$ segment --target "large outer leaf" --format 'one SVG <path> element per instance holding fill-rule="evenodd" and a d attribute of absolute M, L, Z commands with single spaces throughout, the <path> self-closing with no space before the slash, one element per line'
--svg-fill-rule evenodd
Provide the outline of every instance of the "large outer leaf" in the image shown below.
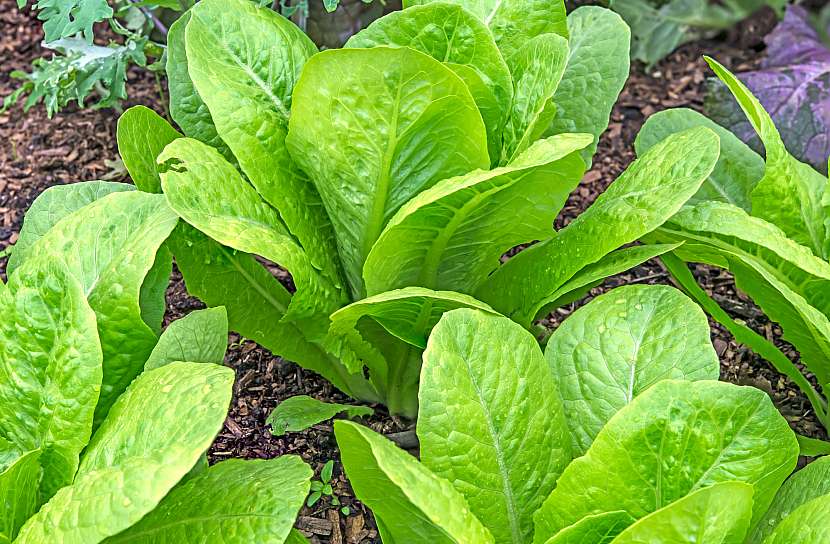
<path fill-rule="evenodd" d="M 527 43 L 518 51 L 506 59 L 514 81 L 514 94 L 509 116 L 503 133 L 503 146 L 500 164 L 505 165 L 511 162 L 545 132 L 553 119 L 555 106 L 552 101 L 567 64 L 568 58 L 568 40 L 556 34 L 546 34 L 537 37 Z"/>
<path fill-rule="evenodd" d="M 795 466 L 798 454 L 798 445 L 794 434 L 765 393 L 757 389 L 710 381 L 691 382 L 667 380 L 654 385 L 617 413 L 600 432 L 586 454 L 571 463 L 557 482 L 557 486 L 534 517 L 536 524 L 535 542 L 544 542 L 549 536 L 589 515 L 624 510 L 638 520 L 699 489 L 725 481 L 745 482 L 755 486 L 753 521 L 757 521 L 771 502 L 775 491 Z"/>
<path fill-rule="evenodd" d="M 265 200 L 278 210 L 289 231 L 306 251 L 311 262 L 333 282 L 338 284 L 340 275 L 332 226 L 314 187 L 292 161 L 285 146 L 292 91 L 306 60 L 318 50 L 297 26 L 267 7 L 261 8 L 246 0 L 204 0 L 191 10 L 191 19 L 186 28 L 186 45 L 189 74 L 199 94 L 207 105 L 220 135 L 238 160 L 243 171 Z"/>
<path fill-rule="evenodd" d="M 169 123 L 149 108 L 142 106 L 134 106 L 123 113 L 118 120 L 117 129 L 117 140 L 119 152 L 126 167 L 135 185 L 142 191 L 152 193 L 161 192 L 160 179 L 155 159 L 169 142 L 181 136 Z"/>
<path fill-rule="evenodd" d="M 38 490 L 42 474 L 42 470 L 39 461 L 41 450 L 33 450 L 16 458 L 13 463 L 6 467 L 0 467 L 0 544 L 10 544 L 15 538 L 19 530 L 27 519 L 38 511 L 39 503 Z"/>
<path fill-rule="evenodd" d="M 564 2 L 560 0 L 440 0 L 444 2 L 459 4 L 474 14 L 489 26 L 505 58 L 524 47 L 528 41 L 537 36 L 548 33 L 555 33 L 567 38 L 568 32 Z M 429 3 L 435 0 L 403 0 L 404 8 L 415 5 Z"/>
<path fill-rule="evenodd" d="M 11 275 L 8 287 L 0 293 L 0 435 L 20 453 L 40 449 L 40 464 L 43 468 L 43 478 L 40 487 L 41 501 L 47 500 L 61 487 L 70 483 L 77 469 L 80 455 L 91 435 L 93 415 L 98 400 L 102 377 L 102 356 L 101 345 L 95 333 L 96 319 L 78 282 L 63 265 L 48 258 L 39 256 L 31 258 Z"/>
<path fill-rule="evenodd" d="M 717 132 L 721 145 L 721 153 L 716 167 L 697 193 L 689 200 L 688 204 L 695 204 L 702 201 L 718 201 L 730 203 L 750 212 L 751 208 L 750 194 L 764 174 L 764 160 L 729 131 L 694 110 L 683 108 L 678 108 L 659 112 L 649 117 L 636 137 L 635 146 L 638 154 L 642 154 L 671 134 L 698 126 L 704 126 Z"/>
<path fill-rule="evenodd" d="M 331 315 L 331 324 L 326 343 L 328 350 L 342 361 L 351 372 L 360 375 L 364 366 L 368 369 L 370 378 L 378 390 L 387 394 L 386 403 L 390 411 L 403 413 L 414 418 L 417 411 L 417 394 L 421 352 L 426 346 L 429 333 L 444 313 L 459 308 L 474 308 L 486 312 L 494 312 L 490 307 L 467 295 L 446 291 L 435 291 L 418 287 L 408 287 L 403 289 L 386 292 L 363 299 L 339 310 Z"/>
<path fill-rule="evenodd" d="M 529 324 L 553 294 L 582 268 L 598 261 L 615 249 L 633 241 L 656 228 L 679 210 L 683 203 L 696 192 L 715 166 L 719 151 L 718 139 L 714 132 L 704 128 L 696 128 L 671 136 L 638 159 L 602 194 L 588 210 L 553 237 L 522 252 L 511 259 L 491 276 L 476 292 L 480 299 L 522 324 Z"/>
<path fill-rule="evenodd" d="M 200 362 L 222 364 L 227 346 L 228 338 L 228 320 L 225 308 L 220 307 L 194 311 L 170 324 L 161 336 L 144 366 L 145 371 L 160 367 L 175 361 Z"/>
<path fill-rule="evenodd" d="M 804 504 L 796 509 L 776 527 L 774 531 L 762 544 L 817 544 L 827 542 L 830 538 L 830 523 L 827 513 L 830 508 L 830 493 Z"/>
<path fill-rule="evenodd" d="M 119 535 L 105 540 L 106 544 L 159 544 L 168 543 L 209 544 L 220 542 L 271 544 L 283 544 L 288 536 L 298 512 L 309 492 L 312 470 L 297 456 L 287 455 L 272 460 L 251 460 L 231 459 L 217 464 L 174 488 L 157 507 L 138 523 Z"/>
<path fill-rule="evenodd" d="M 427 55 L 408 48 L 377 47 L 370 49 L 346 49 L 321 52 L 308 62 L 296 87 L 287 143 L 294 158 L 314 180 L 334 224 L 341 257 L 353 292 L 358 299 L 365 292 L 361 276 L 365 259 L 388 220 L 410 198 L 442 179 L 489 166 L 485 127 L 471 95 L 462 80 L 444 65 Z"/>
<path fill-rule="evenodd" d="M 470 293 L 500 264 L 499 259 L 504 252 L 519 244 L 550 236 L 553 220 L 584 173 L 584 164 L 575 153 L 590 142 L 590 135 L 562 135 L 538 142 L 527 153 L 527 158 L 509 166 L 488 171 L 478 171 L 442 181 L 416 196 L 402 207 L 389 222 L 370 252 L 364 267 L 364 276 L 367 292 L 371 294 L 412 285 Z"/>
<path fill-rule="evenodd" d="M 828 180 L 807 165 L 796 160 L 787 150 L 769 115 L 742 82 L 716 61 L 707 58 L 707 62 L 733 94 L 762 141 L 766 152 L 766 172 L 751 193 L 752 215 L 768 220 L 780 228 L 792 239 L 811 248 L 816 255 L 826 259 L 830 252 L 825 224 L 825 213 L 821 202 Z"/>
<path fill-rule="evenodd" d="M 823 457 L 811 463 L 788 478 L 776 494 L 768 511 L 757 525 L 752 533 L 750 541 L 761 543 L 775 530 L 777 526 L 799 507 L 819 497 L 830 495 L 830 457 Z"/>
<path fill-rule="evenodd" d="M 623 511 L 616 511 L 584 517 L 578 522 L 560 531 L 545 542 L 545 544 L 610 544 L 617 534 L 636 521 L 630 515 Z"/>
<path fill-rule="evenodd" d="M 229 328 L 250 339 L 277 354 L 323 376 L 348 395 L 369 402 L 378 402 L 380 399 L 372 386 L 359 374 L 350 374 L 343 365 L 312 340 L 316 334 L 311 328 L 295 322 L 285 322 L 283 318 L 292 296 L 275 277 L 251 255 L 223 246 L 185 223 L 181 223 L 169 241 L 176 256 L 177 264 L 183 275 L 189 293 L 198 297 L 209 306 L 226 306 Z"/>
<path fill-rule="evenodd" d="M 698 543 L 715 544 L 743 544 L 752 515 L 753 486 L 740 482 L 722 482 L 696 491 L 641 519 L 629 527 L 613 540 L 613 544 L 639 544 L 647 542 L 669 542 L 673 544 L 694 544 Z"/>
<path fill-rule="evenodd" d="M 185 39 L 185 31 L 191 15 L 188 10 L 180 16 L 169 28 L 167 39 L 167 59 L 165 67 L 168 78 L 168 87 L 170 107 L 170 114 L 173 119 L 187 136 L 199 140 L 220 150 L 224 156 L 230 160 L 232 156 L 229 149 L 217 132 L 212 118 L 207 106 L 198 94 L 189 76 Z"/>
<path fill-rule="evenodd" d="M 582 151 L 582 157 L 589 166 L 600 136 L 607 127 L 612 108 L 629 74 L 630 31 L 624 21 L 616 14 L 609 10 L 593 6 L 583 6 L 573 11 L 567 18 L 569 34 L 569 50 L 566 68 L 553 99 L 556 106 L 556 115 L 545 134 L 576 133 L 591 133 L 594 137 L 592 144 Z"/>
<path fill-rule="evenodd" d="M 513 96 L 513 86 L 510 72 L 487 26 L 472 14 L 459 6 L 446 3 L 433 3 L 422 6 L 414 6 L 403 11 L 393 12 L 377 20 L 349 40 L 344 47 L 405 46 L 425 53 L 446 64 L 462 78 L 470 89 L 486 125 L 491 163 L 498 159 L 501 148 L 501 132 L 507 117 Z"/>
<path fill-rule="evenodd" d="M 101 198 L 61 220 L 32 246 L 31 252 L 63 261 L 78 280 L 97 318 L 97 325 L 103 351 L 103 381 L 95 418 L 97 424 L 106 414 L 115 399 L 138 374 L 157 341 L 156 335 L 142 318 L 139 301 L 142 282 L 154 264 L 157 251 L 177 223 L 178 218 L 166 204 L 163 196 L 134 191 L 114 193 Z"/>
<path fill-rule="evenodd" d="M 551 336 L 546 347 L 545 355 L 554 375 L 566 412 L 576 455 L 584 454 L 598 433 L 612 416 L 650 386 L 664 379 L 718 380 L 720 368 L 719 361 L 709 338 L 710 331 L 706 316 L 698 306 L 678 290 L 665 286 L 629 286 L 619 288 L 597 298 L 571 315 Z"/>
<path fill-rule="evenodd" d="M 531 538 L 533 530 L 532 515 L 556 484 L 557 479 L 571 459 L 570 437 L 555 382 L 534 337 L 520 326 L 506 318 L 469 309 L 459 309 L 445 314 L 433 331 L 423 358 L 419 399 L 418 435 L 422 463 L 437 475 L 450 481 L 467 499 L 473 512 L 492 533 L 497 543 L 525 543 Z"/>
<path fill-rule="evenodd" d="M 64 544 L 95 544 L 130 527 L 156 506 L 168 492 L 191 468 L 211 443 L 221 427 L 232 395 L 233 371 L 217 365 L 177 362 L 142 374 L 117 401 L 88 446 L 73 484 L 60 490 L 21 530 L 17 544 L 41 544 L 47 542 L 60 542 Z"/>
<path fill-rule="evenodd" d="M 345 421 L 337 421 L 334 426 L 343 465 L 357 497 L 372 510 L 378 522 L 379 531 L 384 542 L 447 544 L 486 544 L 494 542 L 493 536 L 470 511 L 464 498 L 449 482 L 437 476 L 411 456 L 377 433 L 359 425 Z"/>
<path fill-rule="evenodd" d="M 38 196 L 25 214 L 24 222 L 17 241 L 7 264 L 7 273 L 10 274 L 26 260 L 32 245 L 60 220 L 96 200 L 114 192 L 132 191 L 136 188 L 131 184 L 102 181 L 89 181 L 50 187 Z"/>
<path fill-rule="evenodd" d="M 285 319 L 291 320 L 329 313 L 339 307 L 342 297 L 337 288 L 316 268 L 303 248 L 299 246 L 280 218 L 279 214 L 263 200 L 231 164 L 226 161 L 215 149 L 194 139 L 182 138 L 171 143 L 158 158 L 160 164 L 165 164 L 166 169 L 162 171 L 162 183 L 168 203 L 184 220 L 215 240 L 237 250 L 260 255 L 290 271 L 297 286 L 297 291 L 286 310 Z"/>

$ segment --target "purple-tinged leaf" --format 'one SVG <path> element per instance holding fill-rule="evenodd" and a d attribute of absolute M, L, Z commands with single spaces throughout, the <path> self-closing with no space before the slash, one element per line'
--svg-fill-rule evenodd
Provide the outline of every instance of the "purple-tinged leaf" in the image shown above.
<path fill-rule="evenodd" d="M 821 172 L 827 173 L 827 159 L 830 154 L 830 48 L 822 42 L 818 32 L 809 24 L 807 11 L 797 6 L 789 6 L 784 18 L 765 39 L 768 49 L 759 70 L 740 74 L 739 78 L 752 91 L 772 117 L 789 152 L 798 159 L 810 164 Z M 706 109 L 710 117 L 729 129 L 759 152 L 764 151 L 759 138 L 725 87 L 718 82 L 712 82 L 706 101 Z"/>

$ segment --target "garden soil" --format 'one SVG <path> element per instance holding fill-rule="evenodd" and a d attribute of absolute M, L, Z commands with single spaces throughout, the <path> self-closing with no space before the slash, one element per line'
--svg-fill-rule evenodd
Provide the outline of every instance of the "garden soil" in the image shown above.
<path fill-rule="evenodd" d="M 75 106 L 49 120 L 42 107 L 35 107 L 25 115 L 19 105 L 0 115 L 0 251 L 15 242 L 26 210 L 41 192 L 50 186 L 94 179 L 127 180 L 117 154 L 115 135 L 118 112 L 110 109 L 78 111 Z M 580 214 L 634 159 L 633 140 L 644 120 L 653 113 L 674 106 L 701 110 L 705 79 L 710 76 L 701 55 L 710 54 L 737 73 L 754 68 L 763 53 L 763 36 L 773 28 L 776 19 L 765 10 L 732 30 L 713 39 L 687 44 L 651 69 L 635 62 L 628 82 L 612 114 L 609 128 L 603 136 L 593 165 L 555 223 L 558 229 Z M 225 425 L 209 452 L 212 462 L 234 457 L 269 458 L 289 453 L 300 455 L 318 472 L 328 459 L 340 460 L 330 423 L 319 424 L 304 432 L 273 438 L 265 422 L 273 407 L 290 396 L 305 394 L 325 401 L 350 402 L 348 398 L 315 375 L 285 361 L 236 334 L 230 334 L 226 364 L 237 372 L 233 401 Z M 721 378 L 730 382 L 757 387 L 767 392 L 797 432 L 817 438 L 827 438 L 811 412 L 809 403 L 795 385 L 746 348 L 736 344 L 727 331 L 712 322 L 712 340 L 721 361 Z M 349 516 L 341 514 L 326 497 L 312 507 L 304 507 L 296 526 L 314 542 L 337 544 L 371 543 L 380 541 L 371 514 L 355 499 L 337 461 L 333 487 L 342 504 L 349 507 Z M 17 85 L 8 72 L 27 69 L 33 59 L 43 55 L 41 27 L 31 14 L 18 11 L 15 0 L 0 0 L 0 30 L 5 38 L 0 45 L 0 98 L 9 94 Z M 780 346 L 796 362 L 799 355 L 779 338 L 781 333 L 735 286 L 727 272 L 700 266 L 693 270 L 701 283 L 728 311 Z M 164 114 L 163 83 L 147 72 L 132 70 L 129 74 L 129 105 L 142 104 Z M 633 283 L 671 283 L 660 263 L 649 262 L 590 291 L 594 297 L 616 286 Z M 413 424 L 387 415 L 380 406 L 366 423 L 406 447 L 415 448 Z M 202 306 L 186 293 L 181 277 L 175 272 L 167 296 L 169 307 L 166 323 Z M 584 302 L 560 309 L 543 321 L 553 328 Z M 274 273 L 288 283 L 287 274 L 274 267 Z M 6 260 L 0 257 L 0 274 L 4 274 Z"/>

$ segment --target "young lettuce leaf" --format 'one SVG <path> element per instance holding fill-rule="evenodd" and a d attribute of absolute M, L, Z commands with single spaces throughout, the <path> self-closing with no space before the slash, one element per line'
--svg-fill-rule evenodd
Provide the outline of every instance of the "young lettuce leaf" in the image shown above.
<path fill-rule="evenodd" d="M 8 544 L 14 541 L 20 529 L 27 519 L 38 511 L 39 503 L 39 487 L 42 476 L 42 469 L 39 462 L 41 450 L 34 450 L 17 456 L 8 466 L 0 466 L 0 544 Z"/>
<path fill-rule="evenodd" d="M 222 364 L 227 347 L 228 318 L 225 308 L 219 307 L 194 311 L 170 324 L 164 332 L 144 365 L 145 372 L 176 361 L 200 362 L 207 363 Z"/>
<path fill-rule="evenodd" d="M 329 420 L 342 413 L 352 418 L 371 416 L 374 412 L 370 407 L 323 402 L 305 395 L 296 395 L 283 401 L 271 412 L 265 423 L 271 425 L 271 433 L 275 436 L 282 436 L 288 432 L 295 432 L 302 431 L 324 421 Z"/>

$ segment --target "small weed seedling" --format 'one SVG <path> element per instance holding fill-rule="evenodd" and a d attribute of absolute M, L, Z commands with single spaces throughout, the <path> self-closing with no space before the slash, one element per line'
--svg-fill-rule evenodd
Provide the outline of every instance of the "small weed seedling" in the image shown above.
<path fill-rule="evenodd" d="M 332 479 L 334 464 L 334 460 L 328 460 L 322 468 L 320 475 L 320 480 L 312 480 L 311 485 L 311 492 L 306 502 L 308 507 L 312 507 L 324 496 L 330 496 L 331 506 L 336 507 L 341 506 L 340 500 L 334 493 L 331 481 Z M 350 508 L 344 505 L 340 509 L 340 513 L 345 516 L 350 515 Z"/>

